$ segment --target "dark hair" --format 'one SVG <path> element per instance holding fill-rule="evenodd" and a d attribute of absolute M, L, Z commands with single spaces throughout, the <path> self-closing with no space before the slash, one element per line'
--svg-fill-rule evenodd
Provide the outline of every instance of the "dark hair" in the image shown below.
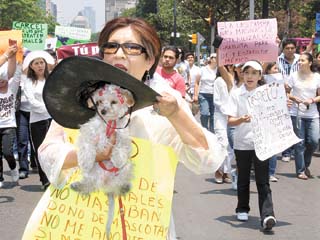
<path fill-rule="evenodd" d="M 312 54 L 311 54 L 307 52 L 304 52 L 300 54 L 303 55 L 307 57 L 308 62 L 312 63 L 311 64 L 310 69 L 312 72 L 315 72 L 317 67 L 316 66 L 314 62 L 314 60 Z"/>
<path fill-rule="evenodd" d="M 182 48 L 178 48 L 180 60 L 183 61 L 184 61 L 185 57 L 185 53 L 183 49 Z"/>
<path fill-rule="evenodd" d="M 193 52 L 187 52 L 185 55 L 185 59 L 186 59 L 190 56 L 196 57 L 195 56 Z"/>
<path fill-rule="evenodd" d="M 179 57 L 180 52 L 179 51 L 177 47 L 173 46 L 168 45 L 170 46 L 165 46 L 162 50 L 162 54 L 164 54 L 164 52 L 169 51 L 171 51 L 175 53 L 175 58 L 178 59 Z"/>
<path fill-rule="evenodd" d="M 140 37 L 142 44 L 146 49 L 147 53 L 146 54 L 146 59 L 154 58 L 155 62 L 149 71 L 151 78 L 156 69 L 160 57 L 161 45 L 160 40 L 156 31 L 151 25 L 144 20 L 139 18 L 120 17 L 111 20 L 106 23 L 99 36 L 98 42 L 98 46 L 101 48 L 104 43 L 108 40 L 110 36 L 114 31 L 118 29 L 123 28 L 130 26 L 135 33 Z M 145 81 L 148 74 L 147 70 L 141 80 Z M 102 56 L 102 52 L 100 49 L 100 53 Z"/>
<path fill-rule="evenodd" d="M 292 44 L 296 47 L 297 45 L 296 46 L 296 41 L 292 39 L 285 39 L 282 43 L 282 48 L 284 49 L 287 45 Z"/>
<path fill-rule="evenodd" d="M 31 61 L 28 67 L 27 73 L 27 77 L 31 79 L 33 83 L 37 82 L 38 81 L 38 77 L 35 72 L 31 67 L 32 63 L 37 59 L 39 58 L 36 58 L 32 61 Z M 49 75 L 48 65 L 45 59 L 43 58 L 41 58 L 45 63 L 44 78 L 47 79 Z"/>
<path fill-rule="evenodd" d="M 274 66 L 278 63 L 275 62 L 272 62 L 268 63 L 265 69 L 265 74 L 269 74 L 269 72 L 272 68 Z"/>
<path fill-rule="evenodd" d="M 315 56 L 315 58 L 319 58 L 318 57 L 320 54 L 320 52 L 317 52 Z"/>

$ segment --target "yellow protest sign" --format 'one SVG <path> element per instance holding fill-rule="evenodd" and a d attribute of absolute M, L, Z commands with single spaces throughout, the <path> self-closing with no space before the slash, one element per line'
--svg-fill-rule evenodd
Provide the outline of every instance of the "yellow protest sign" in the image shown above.
<path fill-rule="evenodd" d="M 135 177 L 132 190 L 126 196 L 122 197 L 124 212 L 125 227 L 127 234 L 127 240 L 162 240 L 166 239 L 170 220 L 171 208 L 173 193 L 174 181 L 177 159 L 173 149 L 166 146 L 152 143 L 146 140 L 134 138 L 133 140 L 138 146 L 133 145 L 133 154 L 138 154 L 131 159 L 135 166 Z M 108 197 L 101 192 L 94 193 L 88 196 L 81 195 L 70 188 L 70 183 L 76 181 L 80 176 L 78 169 L 70 179 L 67 185 L 61 189 L 57 189 L 52 186 L 50 186 L 41 199 L 28 222 L 22 240 L 42 239 L 51 240 L 86 240 L 90 239 L 103 240 L 107 239 L 105 234 L 108 211 Z M 118 202 L 119 201 L 115 201 L 115 212 L 113 222 L 111 227 L 110 240 L 123 240 L 122 231 L 122 227 Z"/>
<path fill-rule="evenodd" d="M 20 63 L 22 63 L 23 58 L 22 39 L 22 31 L 20 30 L 11 30 L 9 31 L 0 31 L 0 55 L 4 53 L 7 49 L 9 46 L 9 39 L 15 41 L 18 47 L 17 57 L 17 61 Z"/>

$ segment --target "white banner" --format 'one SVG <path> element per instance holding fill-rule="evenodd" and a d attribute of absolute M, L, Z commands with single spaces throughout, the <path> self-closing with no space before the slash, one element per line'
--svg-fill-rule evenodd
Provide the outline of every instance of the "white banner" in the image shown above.
<path fill-rule="evenodd" d="M 91 29 L 89 29 L 73 27 L 60 26 L 56 26 L 55 29 L 55 35 L 66 37 L 79 40 L 87 40 L 91 39 Z"/>
<path fill-rule="evenodd" d="M 285 85 L 273 82 L 272 84 L 266 84 L 256 89 L 255 91 L 248 99 L 251 111 L 253 132 L 254 136 L 254 144 L 257 157 L 263 161 L 285 150 L 291 146 L 301 141 L 294 133 L 291 119 L 288 110 L 286 100 L 287 99 L 284 86 Z"/>

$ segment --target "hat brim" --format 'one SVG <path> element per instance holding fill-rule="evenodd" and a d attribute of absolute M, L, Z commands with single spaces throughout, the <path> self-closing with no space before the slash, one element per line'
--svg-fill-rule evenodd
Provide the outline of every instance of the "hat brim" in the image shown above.
<path fill-rule="evenodd" d="M 43 98 L 47 109 L 49 113 L 56 122 L 64 127 L 69 128 L 76 129 L 80 127 L 80 125 L 86 123 L 90 118 L 94 116 L 95 112 L 89 109 L 79 102 L 79 91 L 87 83 L 91 83 L 104 82 L 117 85 L 128 90 L 133 94 L 135 101 L 132 111 L 134 111 L 151 105 L 156 102 L 156 98 L 159 94 L 139 80 L 138 80 L 125 72 L 111 65 L 99 60 L 87 57 L 74 56 L 62 60 L 54 69 L 46 80 L 43 92 Z"/>

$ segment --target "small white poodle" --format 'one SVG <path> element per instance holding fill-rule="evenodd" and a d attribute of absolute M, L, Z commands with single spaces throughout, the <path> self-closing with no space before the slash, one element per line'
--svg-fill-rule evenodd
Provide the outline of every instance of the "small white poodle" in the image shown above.
<path fill-rule="evenodd" d="M 83 178 L 79 181 L 71 184 L 71 188 L 83 194 L 88 194 L 94 191 L 100 190 L 107 194 L 122 195 L 126 193 L 130 190 L 133 177 L 133 165 L 130 160 L 131 148 L 131 140 L 129 136 L 129 131 L 127 127 L 130 115 L 128 115 L 130 107 L 134 105 L 134 98 L 130 92 L 117 86 L 110 84 L 106 84 L 97 90 L 91 95 L 96 109 L 96 115 L 80 127 L 80 134 L 77 142 L 78 152 L 78 164 L 82 172 Z M 111 144 L 110 137 L 115 130 L 116 134 L 116 142 L 112 149 L 111 159 L 100 162 L 96 162 L 96 154 L 104 151 L 105 147 Z"/>

